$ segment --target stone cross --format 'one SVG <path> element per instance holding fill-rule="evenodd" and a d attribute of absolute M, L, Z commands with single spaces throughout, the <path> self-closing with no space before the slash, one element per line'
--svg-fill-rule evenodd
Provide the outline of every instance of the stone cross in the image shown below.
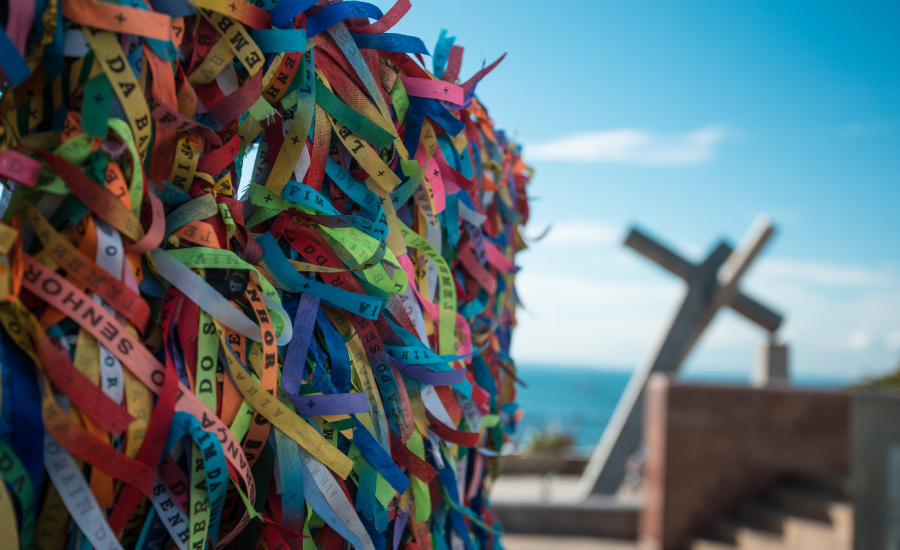
<path fill-rule="evenodd" d="M 775 332 L 782 322 L 782 317 L 739 290 L 738 282 L 775 231 L 766 217 L 760 215 L 740 246 L 735 251 L 723 241 L 699 264 L 693 264 L 635 228 L 631 230 L 623 243 L 687 282 L 687 292 L 680 308 L 652 360 L 640 366 L 634 371 L 598 444 L 593 453 L 580 481 L 579 490 L 583 495 L 615 493 L 623 479 L 626 462 L 641 440 L 643 409 L 643 389 L 651 373 L 660 372 L 667 373 L 676 372 L 721 306 L 727 306 L 771 333 Z"/>

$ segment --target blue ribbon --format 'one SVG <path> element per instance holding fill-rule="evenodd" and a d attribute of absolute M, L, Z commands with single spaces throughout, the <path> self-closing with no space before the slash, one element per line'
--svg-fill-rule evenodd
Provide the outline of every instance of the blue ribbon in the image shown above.
<path fill-rule="evenodd" d="M 451 114 L 451 112 L 441 105 L 439 101 L 432 99 L 409 96 L 410 104 L 422 111 L 427 115 L 436 123 L 453 136 L 458 135 L 465 127 L 464 123 Z"/>
<path fill-rule="evenodd" d="M 275 29 L 261 30 L 251 29 L 250 32 L 251 37 L 263 53 L 302 53 L 306 51 L 306 31 L 302 29 Z"/>
<path fill-rule="evenodd" d="M 297 272 L 287 260 L 271 233 L 267 233 L 256 240 L 265 249 L 263 258 L 268 266 L 279 280 L 287 286 L 290 291 L 297 292 L 302 291 L 315 295 L 339 308 L 347 310 L 371 320 L 376 320 L 383 305 L 383 301 L 374 297 L 358 293 L 351 292 L 304 277 Z"/>
<path fill-rule="evenodd" d="M 479 288 L 476 298 L 462 306 L 460 310 L 461 315 L 468 319 L 484 312 L 487 307 L 490 297 L 484 289 Z"/>
<path fill-rule="evenodd" d="M 406 128 L 403 142 L 405 147 L 408 151 L 410 159 L 414 157 L 416 153 L 421 133 L 421 130 L 424 118 L 424 111 L 414 104 L 412 104 L 412 99 L 410 96 L 411 106 L 407 113 L 405 124 Z"/>
<path fill-rule="evenodd" d="M 219 509 L 210 509 L 209 533 L 214 545 L 218 542 L 219 525 L 225 501 L 225 497 L 228 484 L 228 471 L 225 456 L 218 435 L 209 433 L 203 430 L 199 420 L 191 414 L 179 411 L 175 412 L 163 455 L 168 456 L 177 441 L 187 434 L 199 446 L 204 464 L 206 482 L 210 503 L 218 501 L 220 505 Z M 210 448 L 215 450 L 215 454 L 206 451 Z"/>
<path fill-rule="evenodd" d="M 401 340 L 408 346 L 421 348 L 427 350 L 419 339 L 391 320 L 387 319 L 390 326 Z M 418 366 L 437 372 L 447 372 L 455 370 L 446 363 L 426 363 Z M 472 388 L 471 383 L 465 378 L 461 383 L 452 385 L 452 387 L 468 398 L 471 398 Z"/>
<path fill-rule="evenodd" d="M 326 165 L 326 173 L 339 188 L 364 211 L 371 215 L 371 228 L 365 233 L 381 241 L 386 238 L 388 230 L 387 221 L 380 198 L 363 184 L 356 181 L 346 169 L 328 158 Z"/>
<path fill-rule="evenodd" d="M 329 158 L 327 158 L 326 167 L 326 173 L 344 193 L 360 206 L 362 209 L 374 214 L 382 212 L 381 207 L 381 202 L 378 196 L 366 187 L 365 184 L 355 181 L 349 171 L 344 168 Z"/>
<path fill-rule="evenodd" d="M 399 468 L 388 453 L 383 450 L 366 428 L 358 425 L 354 430 L 353 442 L 363 455 L 384 477 L 399 494 L 403 494 L 410 484 L 410 480 Z"/>
<path fill-rule="evenodd" d="M 6 33 L 4 28 L 0 25 L 0 66 L 2 66 L 12 84 L 18 85 L 32 74 L 30 69 L 21 55 Z"/>
<path fill-rule="evenodd" d="M 477 355 L 473 359 L 472 363 L 476 382 L 480 387 L 486 391 L 494 398 L 498 393 L 495 380 L 486 363 L 481 356 Z"/>
<path fill-rule="evenodd" d="M 371 539 L 375 548 L 385 548 L 386 544 L 386 540 L 384 536 L 373 523 L 366 518 L 361 518 L 361 522 Z M 375 504 L 373 512 L 375 518 L 386 515 L 388 511 L 383 507 Z M 372 500 L 377 503 L 373 493 Z"/>
<path fill-rule="evenodd" d="M 435 54 L 433 60 L 434 75 L 441 79 L 449 57 L 450 50 L 455 41 L 455 37 L 447 37 L 447 30 L 443 29 L 440 34 L 435 49 Z"/>
<path fill-rule="evenodd" d="M 155 11 L 166 14 L 173 18 L 189 16 L 196 13 L 195 7 L 187 0 L 152 0 L 153 7 Z"/>
<path fill-rule="evenodd" d="M 439 476 L 443 484 L 448 497 L 455 503 L 459 505 L 457 478 L 455 474 L 446 459 L 443 463 L 443 468 L 436 468 Z M 455 530 L 463 541 L 467 550 L 474 550 L 469 537 L 468 532 L 463 515 L 452 506 L 449 511 L 451 522 Z M 432 462 L 431 454 L 426 452 Z M 466 472 L 461 472 L 463 476 Z M 429 446 L 432 443 L 428 441 Z"/>
<path fill-rule="evenodd" d="M 407 35 L 392 33 L 378 33 L 374 34 L 358 33 L 350 33 L 358 48 L 363 48 L 402 53 L 406 53 L 430 55 L 423 41 L 419 38 Z"/>
<path fill-rule="evenodd" d="M 304 483 L 301 464 L 302 460 L 298 450 L 298 444 L 291 439 L 276 427 L 272 430 L 278 443 L 275 448 L 279 463 L 280 480 L 282 488 L 281 499 L 282 497 L 283 514 L 286 519 L 299 520 L 303 516 Z M 288 525 L 289 528 L 294 529 L 298 527 L 302 531 L 302 524 L 297 525 Z"/>
<path fill-rule="evenodd" d="M 347 19 L 357 17 L 365 17 L 373 19 L 379 19 L 384 16 L 380 9 L 376 6 L 365 2 L 351 1 L 347 1 L 329 5 L 318 12 L 312 15 L 307 18 L 307 36 L 312 37 L 326 30 L 336 24 Z"/>
<path fill-rule="evenodd" d="M 445 210 L 440 214 L 444 216 L 444 222 L 441 226 L 447 228 L 446 235 L 448 243 L 456 247 L 460 239 L 459 216 L 459 193 L 454 193 L 446 195 L 446 203 Z"/>
<path fill-rule="evenodd" d="M 282 192 L 282 198 L 289 202 L 302 205 L 319 211 L 331 216 L 338 216 L 373 238 L 380 241 L 385 240 L 387 231 L 386 218 L 382 213 L 381 219 L 374 221 L 364 216 L 343 214 L 335 208 L 328 199 L 314 189 L 296 180 L 290 179 Z"/>
<path fill-rule="evenodd" d="M 173 43 L 169 40 L 163 40 L 147 38 L 148 43 L 154 51 L 163 59 L 167 61 L 173 61 L 179 58 Z M 143 0 L 135 0 L 136 6 L 133 2 L 132 6 L 140 9 L 149 10 L 146 4 Z M 180 1 L 185 3 L 190 11 L 183 15 L 189 15 L 195 13 L 194 8 L 182 0 Z M 134 76 L 139 77 L 139 71 L 136 71 Z M 135 51 L 142 50 L 139 46 Z M 136 64 L 132 61 L 132 67 Z M 180 15 L 172 17 L 182 17 Z"/>
<path fill-rule="evenodd" d="M 335 388 L 338 393 L 349 393 L 351 388 L 350 375 L 351 366 L 348 351 L 342 337 L 333 326 L 331 322 L 320 308 L 316 314 L 316 321 L 322 332 L 325 345 L 331 364 L 331 380 Z"/>
<path fill-rule="evenodd" d="M 165 203 L 172 206 L 178 206 L 190 201 L 191 197 L 179 189 L 175 187 L 167 181 L 164 183 L 164 187 L 152 186 L 151 191 L 156 193 L 159 198 Z"/>
<path fill-rule="evenodd" d="M 362 548 L 363 544 L 359 539 L 340 519 L 330 506 L 317 485 L 314 478 L 305 463 L 301 460 L 299 464 L 302 468 L 304 493 L 307 501 L 314 511 L 330 526 L 347 541 L 358 548 Z"/>
<path fill-rule="evenodd" d="M 355 507 L 362 522 L 366 522 L 364 518 L 373 517 L 376 507 L 376 499 L 375 495 L 378 475 L 377 471 L 373 465 L 366 461 L 362 461 L 359 467 L 358 488 L 356 498 Z"/>
<path fill-rule="evenodd" d="M 15 345 L 4 330 L 0 330 L 3 371 L 5 387 L 7 375 L 9 393 L 4 395 L 4 409 L 8 399 L 14 412 L 12 416 L 12 435 L 9 447 L 19 457 L 27 471 L 36 495 L 40 493 L 43 476 L 43 437 L 44 431 L 41 412 L 42 397 L 36 376 L 36 370 L 30 358 Z M 39 504 L 39 499 L 35 498 L 35 506 Z"/>

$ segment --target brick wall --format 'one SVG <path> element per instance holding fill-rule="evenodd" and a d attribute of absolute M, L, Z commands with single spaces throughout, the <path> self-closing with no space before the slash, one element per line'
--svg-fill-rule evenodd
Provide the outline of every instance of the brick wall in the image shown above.
<path fill-rule="evenodd" d="M 847 475 L 849 471 L 849 396 L 843 393 L 799 390 L 787 387 L 758 389 L 754 388 L 680 383 L 665 375 L 654 375 L 646 389 L 644 441 L 647 448 L 647 499 L 639 524 L 641 547 L 651 550 L 675 550 L 692 534 L 697 532 L 745 499 L 762 492 L 779 478 L 791 473 L 823 472 Z"/>

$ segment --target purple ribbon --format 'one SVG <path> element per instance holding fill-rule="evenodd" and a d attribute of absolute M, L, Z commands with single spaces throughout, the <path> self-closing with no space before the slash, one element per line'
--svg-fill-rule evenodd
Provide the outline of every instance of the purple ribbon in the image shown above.
<path fill-rule="evenodd" d="M 449 386 L 463 383 L 465 380 L 465 369 L 455 369 L 447 371 L 436 372 L 420 368 L 416 368 L 405 364 L 398 361 L 392 357 L 389 357 L 392 366 L 402 373 L 421 382 L 436 386 Z"/>
<path fill-rule="evenodd" d="M 317 296 L 307 293 L 302 293 L 297 309 L 293 325 L 293 333 L 285 355 L 282 377 L 282 386 L 288 395 L 298 394 L 303 377 L 307 353 L 310 345 L 320 300 Z"/>
<path fill-rule="evenodd" d="M 370 412 L 367 396 L 364 392 L 353 393 L 317 395 L 288 395 L 295 407 L 298 414 L 308 416 L 327 416 Z"/>

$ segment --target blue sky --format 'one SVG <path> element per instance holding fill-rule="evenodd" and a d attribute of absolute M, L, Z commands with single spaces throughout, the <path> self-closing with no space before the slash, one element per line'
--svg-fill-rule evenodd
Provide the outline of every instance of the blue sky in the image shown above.
<path fill-rule="evenodd" d="M 889 2 L 547 2 L 490 0 L 418 1 L 393 31 L 422 37 L 430 48 L 443 27 L 465 48 L 462 79 L 507 51 L 509 57 L 479 86 L 478 93 L 497 123 L 521 143 L 537 172 L 530 191 L 535 199 L 530 235 L 553 223 L 551 235 L 521 256 L 520 292 L 528 310 L 522 313 L 513 354 L 520 363 L 629 367 L 646 358 L 680 300 L 683 289 L 676 279 L 619 245 L 630 224 L 638 224 L 696 261 L 719 239 L 739 240 L 758 213 L 767 212 L 779 232 L 743 281 L 745 290 L 786 315 L 783 338 L 791 345 L 792 368 L 801 375 L 851 378 L 885 371 L 900 362 L 900 9 Z M 727 310 L 719 315 L 686 363 L 687 371 L 748 371 L 762 332 Z M 391 2 L 375 1 L 386 10 Z"/>

